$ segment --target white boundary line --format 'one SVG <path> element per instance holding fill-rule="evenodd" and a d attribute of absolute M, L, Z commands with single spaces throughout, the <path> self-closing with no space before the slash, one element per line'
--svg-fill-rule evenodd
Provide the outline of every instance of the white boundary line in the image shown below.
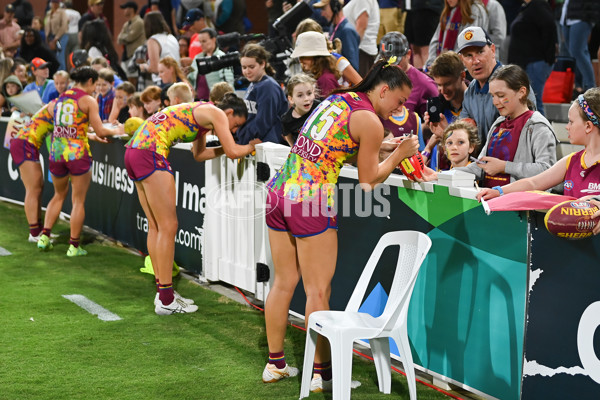
<path fill-rule="evenodd" d="M 116 321 L 122 319 L 118 315 L 113 313 L 94 302 L 82 295 L 76 294 L 71 295 L 61 295 L 66 299 L 74 303 L 85 310 L 94 315 L 97 315 L 100 320 L 107 321 Z"/>

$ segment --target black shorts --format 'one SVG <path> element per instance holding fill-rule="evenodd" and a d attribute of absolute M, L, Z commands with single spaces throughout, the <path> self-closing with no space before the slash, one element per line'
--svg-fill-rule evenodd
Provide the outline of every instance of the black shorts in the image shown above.
<path fill-rule="evenodd" d="M 425 9 L 423 10 L 408 10 L 405 25 L 404 33 L 409 43 L 416 46 L 428 46 L 436 30 L 439 23 L 440 14 L 431 10 Z"/>

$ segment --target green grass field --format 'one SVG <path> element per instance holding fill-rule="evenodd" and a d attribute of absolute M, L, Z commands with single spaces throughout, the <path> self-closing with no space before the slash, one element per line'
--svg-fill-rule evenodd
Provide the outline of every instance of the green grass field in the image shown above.
<path fill-rule="evenodd" d="M 154 277 L 139 272 L 143 258 L 84 233 L 84 247 L 89 253 L 87 257 L 67 258 L 68 225 L 60 222 L 53 232 L 61 234 L 52 252 L 40 253 L 35 245 L 27 242 L 27 226 L 22 207 L 0 202 L 0 246 L 13 254 L 0 257 L 0 276 L 4 286 L 0 293 L 0 400 L 43 399 L 298 399 L 300 387 L 299 377 L 268 385 L 262 383 L 261 376 L 266 360 L 267 350 L 263 313 L 185 279 L 176 279 L 175 285 L 182 295 L 195 299 L 200 311 L 190 315 L 156 316 L 153 309 Z M 378 393 L 374 364 L 356 356 L 353 365 L 353 379 L 361 380 L 362 386 L 352 392 L 352 399 L 409 399 L 405 376 L 393 372 L 392 396 Z M 78 293 L 122 317 L 120 321 L 104 322 L 61 296 Z M 287 360 L 292 365 L 302 366 L 305 332 L 289 327 L 285 351 Z M 418 383 L 418 399 L 448 399 L 445 395 Z M 331 398 L 331 394 L 311 394 L 310 399 Z"/>

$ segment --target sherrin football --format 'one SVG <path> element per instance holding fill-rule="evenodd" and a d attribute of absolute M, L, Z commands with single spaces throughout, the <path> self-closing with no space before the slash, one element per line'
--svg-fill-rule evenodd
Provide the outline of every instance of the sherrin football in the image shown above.
<path fill-rule="evenodd" d="M 404 175 L 409 179 L 413 181 L 417 179 L 422 179 L 422 172 L 424 168 L 424 162 L 420 153 L 417 152 L 416 154 L 401 161 L 398 166 Z"/>
<path fill-rule="evenodd" d="M 570 200 L 558 204 L 552 207 L 546 214 L 544 220 L 547 230 L 552 234 L 558 237 L 569 239 L 582 239 L 592 236 L 592 231 L 594 227 L 598 222 L 599 218 L 593 218 L 592 215 L 598 211 L 598 207 L 589 202 L 585 201 Z"/>

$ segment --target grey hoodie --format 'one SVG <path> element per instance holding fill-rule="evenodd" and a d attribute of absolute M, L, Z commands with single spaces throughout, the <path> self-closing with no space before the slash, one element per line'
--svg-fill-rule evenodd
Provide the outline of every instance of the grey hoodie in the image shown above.
<path fill-rule="evenodd" d="M 513 161 L 507 161 L 505 171 L 506 173 L 511 175 L 511 182 L 536 175 L 547 169 L 556 163 L 556 146 L 558 142 L 550 122 L 540 113 L 536 110 L 525 124 L 521 133 Z M 456 169 L 476 174 L 476 179 L 480 180 L 484 178 L 484 172 L 477 163 L 472 163 L 467 166 Z M 486 143 L 489 143 L 492 134 L 497 126 L 506 119 L 501 115 L 495 121 L 488 132 Z M 487 155 L 487 145 L 482 149 L 478 159 Z"/>

